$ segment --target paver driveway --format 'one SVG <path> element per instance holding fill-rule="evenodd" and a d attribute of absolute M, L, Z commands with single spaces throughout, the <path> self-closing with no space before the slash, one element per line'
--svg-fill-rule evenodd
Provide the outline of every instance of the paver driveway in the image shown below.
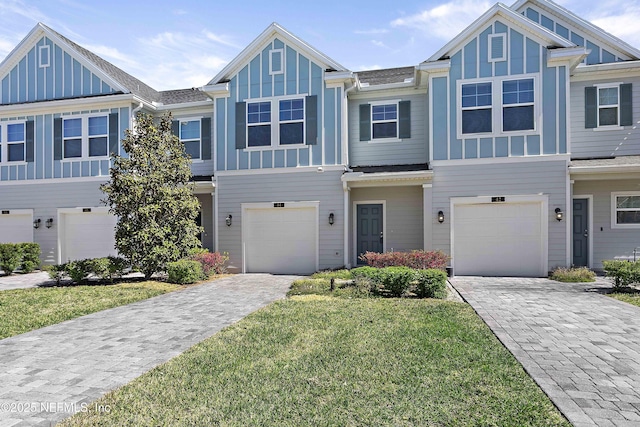
<path fill-rule="evenodd" d="M 458 277 L 451 280 L 453 285 L 482 318 L 569 420 L 576 426 L 640 426 L 640 308 L 612 299 L 597 292 L 606 286 L 601 284 L 565 284 L 542 279 L 466 277 Z"/>
<path fill-rule="evenodd" d="M 284 296 L 295 277 L 260 274 L 234 276 L 131 304 L 88 315 L 0 341 L 0 426 L 31 425 L 48 426 L 66 417 L 111 390 L 125 384 L 157 365 L 166 361 L 257 309 Z"/>

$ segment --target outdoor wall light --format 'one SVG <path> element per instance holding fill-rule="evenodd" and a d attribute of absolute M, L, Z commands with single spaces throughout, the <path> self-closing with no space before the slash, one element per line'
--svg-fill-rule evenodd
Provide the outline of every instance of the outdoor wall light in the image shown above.
<path fill-rule="evenodd" d="M 50 218 L 46 220 L 46 226 L 47 228 L 51 228 L 53 226 L 53 222 L 54 222 L 53 218 Z"/>
<path fill-rule="evenodd" d="M 334 224 L 334 221 L 335 217 L 333 212 L 332 211 L 329 215 L 328 220 L 329 224 L 332 225 Z"/>
<path fill-rule="evenodd" d="M 439 223 L 443 223 L 445 218 L 442 210 L 441 210 L 438 212 L 437 219 Z"/>
<path fill-rule="evenodd" d="M 225 219 L 226 225 L 230 227 L 232 224 L 232 216 L 230 213 Z"/>
<path fill-rule="evenodd" d="M 556 208 L 555 211 L 555 217 L 557 220 L 558 221 L 562 221 L 563 219 L 564 214 L 562 210 L 560 208 Z"/>
<path fill-rule="evenodd" d="M 36 230 L 37 229 L 40 227 L 41 219 L 39 218 L 35 220 L 34 219 L 33 226 Z"/>

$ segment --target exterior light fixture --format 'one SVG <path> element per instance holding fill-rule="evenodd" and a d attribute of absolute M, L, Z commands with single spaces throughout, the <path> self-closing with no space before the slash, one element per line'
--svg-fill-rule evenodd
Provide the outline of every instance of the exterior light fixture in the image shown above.
<path fill-rule="evenodd" d="M 46 220 L 46 226 L 47 228 L 51 228 L 53 226 L 53 222 L 54 222 L 53 218 L 50 218 Z"/>
<path fill-rule="evenodd" d="M 441 210 L 438 212 L 437 219 L 439 223 L 443 223 L 445 218 L 442 210 Z"/>
<path fill-rule="evenodd" d="M 232 224 L 232 216 L 230 213 L 225 219 L 225 221 L 226 225 L 230 227 Z"/>
<path fill-rule="evenodd" d="M 41 219 L 39 218 L 35 220 L 34 219 L 33 226 L 36 230 L 37 229 L 40 227 Z"/>
<path fill-rule="evenodd" d="M 558 221 L 562 221 L 563 219 L 564 214 L 562 210 L 560 208 L 556 208 L 555 211 L 555 217 L 557 220 Z"/>
<path fill-rule="evenodd" d="M 332 211 L 329 215 L 328 220 L 329 224 L 332 225 L 334 224 L 334 221 L 335 217 L 333 212 Z"/>

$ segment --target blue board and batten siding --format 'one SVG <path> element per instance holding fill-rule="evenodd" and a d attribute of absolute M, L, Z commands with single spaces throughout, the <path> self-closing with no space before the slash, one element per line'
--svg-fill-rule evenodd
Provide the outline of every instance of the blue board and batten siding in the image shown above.
<path fill-rule="evenodd" d="M 433 160 L 445 160 L 565 154 L 567 150 L 567 131 L 565 123 L 567 108 L 565 95 L 567 87 L 566 66 L 546 67 L 547 49 L 534 40 L 496 20 L 450 57 L 451 66 L 448 75 L 435 77 L 431 81 L 433 154 Z M 535 130 L 525 132 L 501 132 L 497 129 L 488 134 L 459 139 L 457 123 L 461 119 L 458 86 L 460 80 L 472 82 L 493 81 L 493 85 L 501 85 L 501 81 L 510 77 L 515 80 L 533 77 L 535 82 Z M 489 34 L 502 34 L 506 35 L 505 61 L 490 61 Z M 500 91 L 494 90 L 492 109 L 501 109 Z M 493 123 L 495 129 L 501 124 Z"/>
<path fill-rule="evenodd" d="M 324 72 L 323 68 L 292 47 L 276 38 L 254 57 L 236 74 L 229 80 L 229 96 L 225 98 L 217 98 L 215 102 L 215 146 L 217 154 L 216 170 L 242 170 L 341 164 L 342 160 L 341 132 L 342 102 L 342 88 L 327 88 L 324 83 Z M 313 95 L 317 97 L 317 144 L 289 148 L 279 147 L 276 142 L 273 147 L 258 149 L 236 149 L 236 103 L 254 100 L 266 100 L 293 95 Z M 282 50 L 282 74 L 270 74 L 270 51 Z M 272 110 L 271 114 L 278 114 L 277 110 Z"/>
<path fill-rule="evenodd" d="M 100 176 L 109 176 L 110 161 L 104 158 L 93 160 L 88 158 L 60 160 L 54 159 L 54 120 L 58 118 L 72 118 L 80 115 L 105 113 L 105 115 L 118 114 L 118 138 L 120 142 L 125 136 L 125 130 L 129 128 L 129 107 L 105 109 L 76 111 L 65 113 L 48 114 L 13 117 L 0 119 L 0 127 L 6 126 L 6 123 L 18 121 L 34 121 L 34 154 L 32 162 L 20 162 L 14 165 L 5 163 L 0 165 L 0 181 L 16 181 L 61 178 Z M 119 154 L 123 154 L 120 143 L 118 143 Z"/>
<path fill-rule="evenodd" d="M 109 94 L 117 92 L 73 57 L 70 53 L 66 51 L 47 37 L 42 37 L 36 44 L 2 79 L 0 87 L 0 99 L 3 104 L 9 104 Z M 49 49 L 41 50 L 45 45 Z"/>

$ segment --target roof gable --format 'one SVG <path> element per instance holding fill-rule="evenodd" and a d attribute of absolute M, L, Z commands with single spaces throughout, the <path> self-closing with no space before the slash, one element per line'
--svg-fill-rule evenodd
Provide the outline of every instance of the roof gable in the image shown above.
<path fill-rule="evenodd" d="M 501 18 L 508 23 L 520 28 L 529 36 L 536 39 L 539 42 L 548 46 L 563 47 L 570 47 L 575 46 L 574 44 L 538 24 L 515 12 L 501 3 L 497 3 L 437 52 L 424 62 L 432 62 L 449 56 L 453 53 L 462 48 L 468 39 L 475 36 L 481 32 L 485 26 L 497 18 Z"/>
<path fill-rule="evenodd" d="M 277 39 L 292 47 L 299 52 L 303 53 L 311 60 L 324 68 L 339 71 L 348 71 L 347 69 L 294 35 L 275 22 L 266 29 L 207 84 L 212 85 L 230 80 L 231 78 L 243 68 L 258 54 L 267 46 Z"/>

